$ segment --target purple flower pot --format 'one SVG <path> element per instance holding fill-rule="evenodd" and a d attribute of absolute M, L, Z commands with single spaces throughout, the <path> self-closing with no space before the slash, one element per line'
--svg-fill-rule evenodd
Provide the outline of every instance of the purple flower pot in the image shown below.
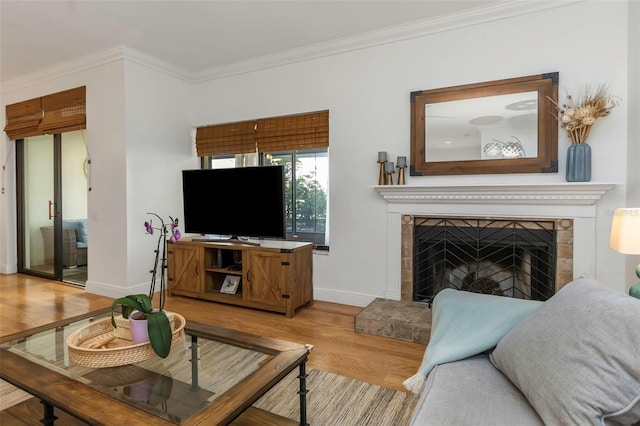
<path fill-rule="evenodd" d="M 129 318 L 130 327 L 132 338 L 133 343 L 136 344 L 147 342 L 149 341 L 148 330 L 148 324 L 147 320 L 142 313 L 138 312 L 134 312 Z"/>

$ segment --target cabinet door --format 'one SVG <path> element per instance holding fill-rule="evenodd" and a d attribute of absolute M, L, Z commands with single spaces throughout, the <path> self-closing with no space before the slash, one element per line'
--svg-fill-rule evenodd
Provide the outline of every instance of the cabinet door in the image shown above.
<path fill-rule="evenodd" d="M 247 253 L 248 261 L 248 267 L 246 273 L 246 277 L 247 285 L 243 289 L 245 299 L 254 302 L 258 302 L 262 304 L 282 307 L 286 305 L 286 298 L 289 296 L 284 294 L 287 270 L 283 263 L 282 254 L 275 252 L 258 252 L 250 251 Z"/>
<path fill-rule="evenodd" d="M 200 248 L 191 246 L 173 244 L 168 247 L 168 270 L 170 274 L 168 278 L 170 290 L 172 294 L 183 294 L 196 295 L 200 293 L 201 287 L 201 275 L 203 272 L 201 269 Z"/>

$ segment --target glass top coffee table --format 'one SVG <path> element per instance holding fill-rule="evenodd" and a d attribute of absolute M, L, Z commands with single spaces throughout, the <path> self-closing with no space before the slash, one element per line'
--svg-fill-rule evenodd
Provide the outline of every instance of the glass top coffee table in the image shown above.
<path fill-rule="evenodd" d="M 0 342 L 0 378 L 42 400 L 44 407 L 43 423 L 52 425 L 55 420 L 54 407 L 90 424 L 119 425 L 151 424 L 210 425 L 240 423 L 262 418 L 269 424 L 297 424 L 292 421 L 250 406 L 295 369 L 299 369 L 299 389 L 291 389 L 291 398 L 298 396 L 300 401 L 300 424 L 306 425 L 306 376 L 305 367 L 310 347 L 304 345 L 188 321 L 184 329 L 185 335 L 184 343 L 172 346 L 170 355 L 164 359 L 157 357 L 134 364 L 116 367 L 98 368 L 78 366 L 69 360 L 66 338 L 74 331 L 94 321 L 108 317 L 111 313 L 109 308 L 4 337 Z"/>

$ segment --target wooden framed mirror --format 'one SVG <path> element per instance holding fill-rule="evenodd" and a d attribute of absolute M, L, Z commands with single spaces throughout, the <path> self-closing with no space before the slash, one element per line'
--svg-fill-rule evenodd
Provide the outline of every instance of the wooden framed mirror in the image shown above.
<path fill-rule="evenodd" d="M 558 171 L 558 126 L 555 103 L 558 98 L 558 83 L 559 73 L 551 73 L 443 88 L 411 92 L 411 155 L 410 176 L 518 173 L 553 173 Z"/>

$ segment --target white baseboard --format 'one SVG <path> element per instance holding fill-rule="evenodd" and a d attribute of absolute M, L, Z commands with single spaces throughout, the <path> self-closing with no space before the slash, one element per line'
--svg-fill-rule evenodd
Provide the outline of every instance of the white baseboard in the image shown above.
<path fill-rule="evenodd" d="M 17 273 L 17 264 L 0 264 L 0 273 L 5 274 L 13 274 Z"/>
<path fill-rule="evenodd" d="M 368 306 L 372 301 L 381 296 L 374 296 L 351 292 L 314 288 L 314 300 L 348 305 L 362 307 Z M 124 288 L 111 284 L 88 280 L 86 283 L 86 292 L 114 298 L 121 297 L 130 294 L 147 293 L 149 288 L 149 283 L 140 284 L 133 287 Z"/>
<path fill-rule="evenodd" d="M 348 305 L 362 307 L 368 306 L 372 301 L 376 299 L 376 296 L 367 295 L 353 292 L 332 290 L 324 289 L 315 287 L 314 290 L 314 300 Z"/>
<path fill-rule="evenodd" d="M 401 300 L 401 296 L 400 294 L 396 292 L 386 291 L 384 296 L 386 299 L 395 300 Z"/>
<path fill-rule="evenodd" d="M 115 298 L 121 297 L 132 294 L 148 294 L 150 283 L 144 283 L 125 288 L 111 284 L 88 280 L 85 286 L 85 291 L 88 293 L 100 295 Z"/>

